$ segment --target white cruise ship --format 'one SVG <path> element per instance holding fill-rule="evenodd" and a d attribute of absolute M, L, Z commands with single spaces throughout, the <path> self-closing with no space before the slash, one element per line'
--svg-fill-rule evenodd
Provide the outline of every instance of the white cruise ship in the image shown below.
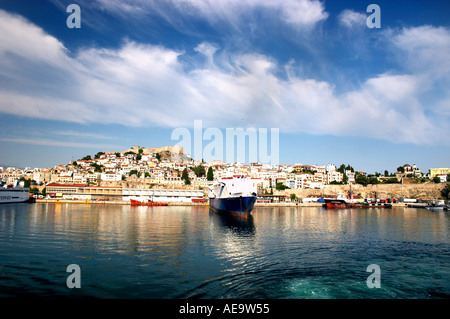
<path fill-rule="evenodd" d="M 0 188 L 0 204 L 5 203 L 17 203 L 24 202 L 28 201 L 30 197 L 29 192 L 29 188 L 24 188 L 23 186 L 23 182 L 15 181 L 14 184 L 5 185 L 1 187 Z"/>

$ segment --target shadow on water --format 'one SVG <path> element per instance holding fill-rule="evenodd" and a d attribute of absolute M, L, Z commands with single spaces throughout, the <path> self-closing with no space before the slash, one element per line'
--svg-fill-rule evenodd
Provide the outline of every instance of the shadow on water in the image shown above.
<path fill-rule="evenodd" d="M 219 225 L 223 229 L 231 232 L 236 235 L 241 236 L 255 236 L 255 229 L 253 217 L 252 215 L 245 217 L 230 215 L 226 213 L 222 213 L 210 208 L 209 212 L 210 220 L 215 224 Z"/>

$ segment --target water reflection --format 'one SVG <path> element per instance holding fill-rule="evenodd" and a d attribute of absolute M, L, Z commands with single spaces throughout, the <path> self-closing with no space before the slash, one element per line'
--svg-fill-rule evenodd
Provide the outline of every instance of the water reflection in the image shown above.
<path fill-rule="evenodd" d="M 210 208 L 209 212 L 209 216 L 212 223 L 220 226 L 223 230 L 232 232 L 234 235 L 247 237 L 255 235 L 254 219 L 252 215 L 245 217 L 236 216 L 220 213 L 218 213 Z"/>
<path fill-rule="evenodd" d="M 450 295 L 448 280 L 448 256 L 450 237 L 450 213 L 405 208 L 388 210 L 380 209 L 324 210 L 320 208 L 288 207 L 257 207 L 247 219 L 239 218 L 210 211 L 208 207 L 131 207 L 126 205 L 34 204 L 0 205 L 0 259 L 2 263 L 2 276 L 0 296 L 13 296 L 22 294 L 25 286 L 29 295 L 36 295 L 45 290 L 48 295 L 66 295 L 66 266 L 74 262 L 83 268 L 84 288 L 77 293 L 84 296 L 146 298 L 162 298 L 194 296 L 212 298 L 307 297 L 316 299 L 321 292 L 324 297 L 362 298 L 369 297 L 428 297 L 427 290 L 445 296 Z M 372 263 L 379 264 L 385 271 L 385 290 L 365 291 L 366 267 Z"/>

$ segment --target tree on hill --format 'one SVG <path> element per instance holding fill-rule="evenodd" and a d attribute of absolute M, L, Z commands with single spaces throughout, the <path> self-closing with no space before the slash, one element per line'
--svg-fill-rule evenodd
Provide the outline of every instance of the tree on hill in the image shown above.
<path fill-rule="evenodd" d="M 181 176 L 182 180 L 186 181 L 185 182 L 185 185 L 190 185 L 191 183 L 188 175 L 187 168 L 184 168 L 183 172 L 182 173 L 182 178 Z"/>
<path fill-rule="evenodd" d="M 441 191 L 441 193 L 443 197 L 443 198 L 450 199 L 450 184 L 448 183 L 445 188 Z"/>
<path fill-rule="evenodd" d="M 97 154 L 93 157 L 96 159 L 99 159 L 101 155 L 104 155 L 106 153 L 104 152 L 100 152 L 96 153 Z"/>
<path fill-rule="evenodd" d="M 212 181 L 214 180 L 214 176 L 212 167 L 209 167 L 207 173 L 207 179 L 208 181 Z"/>
<path fill-rule="evenodd" d="M 206 170 L 204 166 L 202 165 L 198 165 L 200 166 L 193 167 L 192 169 L 197 176 L 198 177 L 202 177 L 206 175 Z"/>
<path fill-rule="evenodd" d="M 276 186 L 276 190 L 283 190 L 288 189 L 290 188 L 282 183 L 278 183 L 277 181 Z"/>

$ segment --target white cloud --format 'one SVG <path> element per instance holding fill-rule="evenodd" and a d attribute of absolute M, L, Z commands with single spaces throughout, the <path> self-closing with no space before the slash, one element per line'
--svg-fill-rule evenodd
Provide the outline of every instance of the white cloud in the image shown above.
<path fill-rule="evenodd" d="M 228 0 L 224 1 L 210 0 L 172 0 L 158 1 L 136 0 L 97 0 L 96 5 L 102 9 L 113 13 L 122 16 L 129 14 L 137 15 L 144 14 L 156 14 L 162 16 L 174 25 L 183 24 L 182 20 L 193 17 L 207 20 L 210 24 L 214 25 L 219 22 L 225 22 L 235 27 L 242 23 L 249 23 L 243 18 L 251 16 L 253 11 L 262 9 L 270 12 L 286 23 L 298 27 L 311 26 L 323 20 L 327 19 L 328 14 L 325 10 L 324 5 L 319 0 L 288 0 L 278 1 L 256 0 Z M 172 9 L 171 14 L 167 14 L 167 8 Z"/>
<path fill-rule="evenodd" d="M 118 149 L 123 146 L 114 145 L 110 145 L 90 143 L 75 142 L 61 141 L 49 139 L 29 138 L 8 138 L 0 137 L 0 141 L 5 142 L 18 143 L 23 144 L 34 145 L 49 146 L 58 147 L 81 148 L 104 149 Z"/>
<path fill-rule="evenodd" d="M 367 17 L 365 14 L 353 11 L 354 10 L 346 9 L 340 13 L 338 17 L 339 21 L 340 24 L 348 28 L 358 26 L 358 27 L 367 25 L 366 24 Z"/>
<path fill-rule="evenodd" d="M 443 27 L 421 26 L 420 27 L 404 28 L 398 34 L 394 34 L 391 38 L 392 43 L 397 49 L 399 53 L 399 58 L 409 71 L 419 74 L 425 74 L 431 79 L 450 78 L 450 56 L 448 52 L 450 52 L 450 30 Z"/>
<path fill-rule="evenodd" d="M 47 34 L 40 28 L 30 23 L 19 15 L 14 15 L 0 9 L 0 33 L 1 37 L 0 46 L 0 54 L 3 58 L 7 58 L 9 54 L 13 54 L 19 57 L 27 59 L 31 56 L 37 61 L 41 61 L 48 64 L 62 67 L 63 63 L 67 61 L 66 51 L 62 43 L 55 38 Z"/>
<path fill-rule="evenodd" d="M 440 119 L 440 125 L 436 125 L 436 117 L 427 113 L 421 95 L 429 89 L 424 86 L 421 74 L 395 74 L 385 73 L 368 79 L 357 89 L 337 94 L 333 83 L 300 77 L 290 73 L 286 79 L 276 75 L 283 67 L 267 56 L 252 53 L 244 54 L 226 52 L 209 43 L 200 43 L 195 49 L 208 57 L 208 62 L 194 61 L 187 69 L 180 58 L 184 53 L 158 46 L 128 42 L 116 49 L 83 49 L 73 58 L 65 55 L 66 50 L 57 40 L 19 17 L 1 11 L 0 27 L 8 22 L 19 28 L 14 35 L 34 33 L 34 43 L 51 43 L 47 48 L 49 56 L 56 56 L 57 63 L 44 58 L 39 50 L 22 49 L 21 37 L 13 42 L 9 33 L 0 33 L 0 43 L 9 43 L 0 54 L 0 112 L 29 117 L 81 123 L 116 123 L 128 126 L 192 127 L 195 119 L 203 119 L 203 127 L 278 127 L 282 132 L 370 137 L 393 141 L 419 143 L 429 143 L 445 139 L 449 132 L 448 123 Z M 403 30 L 399 37 L 407 46 L 403 50 L 418 48 L 427 52 L 429 46 L 435 47 L 435 42 L 418 44 L 408 37 L 410 30 Z M 447 46 L 446 31 L 437 30 L 442 39 L 439 47 Z M 37 64 L 50 65 L 58 72 L 50 72 L 44 67 L 37 68 L 40 74 L 35 74 Z M 60 72 L 71 81 L 60 81 Z M 5 80 L 12 78 L 11 74 L 18 74 L 13 82 Z M 446 114 L 445 108 L 439 103 L 441 113 Z M 21 61 L 8 58 L 21 55 Z M 417 52 L 424 61 L 431 60 Z M 445 56 L 439 56 L 440 61 L 445 63 Z M 47 140 L 35 140 L 42 145 Z M 49 84 L 42 86 L 42 79 Z"/>

